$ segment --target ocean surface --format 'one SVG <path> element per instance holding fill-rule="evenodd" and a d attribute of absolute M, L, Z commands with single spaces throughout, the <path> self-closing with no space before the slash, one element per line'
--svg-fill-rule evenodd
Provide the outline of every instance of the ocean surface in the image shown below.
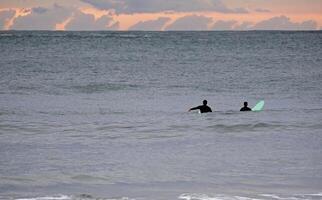
<path fill-rule="evenodd" d="M 30 32 L 8 31 L 0 33 L 0 199 L 40 200 L 224 200 L 322 200 L 322 32 L 271 32 L 267 31 L 231 32 Z M 238 112 L 246 100 L 252 108 L 259 100 L 266 100 L 263 112 Z M 200 105 L 205 98 L 214 112 L 203 114 L 194 111 L 188 112 L 189 108 Z"/>

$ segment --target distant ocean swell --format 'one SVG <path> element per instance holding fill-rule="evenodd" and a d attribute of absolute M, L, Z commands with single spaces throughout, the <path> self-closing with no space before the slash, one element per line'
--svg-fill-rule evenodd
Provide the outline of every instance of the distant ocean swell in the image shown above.
<path fill-rule="evenodd" d="M 121 133 L 130 132 L 151 133 L 156 133 L 161 137 L 162 133 L 174 132 L 180 131 L 182 132 L 186 130 L 199 130 L 198 127 L 194 127 L 193 125 L 187 125 L 175 126 L 170 124 L 165 126 L 161 126 L 157 129 L 151 129 L 150 124 L 137 124 L 135 121 L 131 124 L 122 124 L 120 121 L 119 123 L 109 124 L 103 125 L 105 124 L 91 125 L 90 130 L 99 133 L 99 132 L 106 133 L 111 132 L 115 133 L 119 132 Z M 315 129 L 321 129 L 321 125 L 308 125 L 302 126 L 294 124 L 295 125 L 286 125 L 270 123 L 250 123 L 248 124 L 217 124 L 204 127 L 204 130 L 213 132 L 224 133 L 247 132 L 249 133 L 253 131 L 268 130 L 274 129 L 278 131 L 279 129 L 283 130 L 288 129 L 301 129 L 305 130 L 314 128 Z M 3 131 L 12 132 L 19 132 L 20 134 L 27 133 L 33 133 L 35 134 L 43 132 L 43 131 L 48 132 L 51 130 L 57 131 L 58 130 L 65 132 L 70 132 L 74 130 L 75 132 L 80 131 L 87 125 L 85 124 L 73 124 L 72 130 L 69 124 L 63 125 L 58 125 L 45 123 L 41 124 L 34 124 L 30 122 L 29 124 L 18 122 L 15 124 L 8 124 L 4 122 L 0 122 L 0 127 Z M 51 113 L 51 115 L 58 116 L 63 116 L 67 114 L 63 112 L 57 113 Z M 88 114 L 84 113 L 83 115 L 90 115 Z"/>
<path fill-rule="evenodd" d="M 50 87 L 42 85 L 31 85 L 33 84 L 27 85 L 14 85 L 12 86 L 8 85 L 6 91 L 1 91 L 0 94 L 22 94 L 26 95 L 38 93 L 43 94 L 49 94 L 56 95 L 74 93 L 92 94 L 97 93 L 106 93 L 116 91 L 125 91 L 129 90 L 142 89 L 143 87 L 144 86 L 134 84 L 118 83 L 90 83 L 88 84 L 82 84 L 75 85 L 77 84 L 67 86 L 65 85 L 55 85 L 54 87 Z"/>
<path fill-rule="evenodd" d="M 71 124 L 67 122 L 63 124 L 54 124 L 47 122 L 40 123 L 38 122 L 30 122 L 26 123 L 18 121 L 15 123 L 0 122 L 0 129 L 6 132 L 0 133 L 0 135 L 11 133 L 30 134 L 42 134 L 59 131 L 62 133 L 73 133 L 71 132 L 79 133 L 85 130 L 90 132 L 101 133 L 107 136 L 110 135 L 114 139 L 115 134 L 122 133 L 123 137 L 129 137 L 133 136 L 137 133 L 148 134 L 155 134 L 147 136 L 147 138 L 182 137 L 186 135 L 181 133 L 194 130 L 199 131 L 199 127 L 192 124 L 176 124 L 172 123 L 161 125 L 157 128 L 151 128 L 151 124 L 140 122 L 133 120 L 133 122 L 124 122 L 120 121 L 111 123 L 103 123 L 98 122 L 94 124 L 84 122 L 76 124 Z M 203 127 L 204 131 L 216 133 L 241 133 L 245 132 L 248 134 L 253 132 L 256 133 L 259 131 L 272 130 L 278 131 L 293 130 L 303 131 L 308 130 L 321 130 L 322 126 L 321 124 L 315 124 L 305 123 L 301 124 L 291 123 L 285 124 L 270 122 L 272 123 L 255 122 L 239 124 L 240 123 L 222 123 L 218 122 L 218 123 Z M 72 116 L 78 117 L 85 116 L 100 116 L 101 118 L 108 115 L 119 115 L 120 117 L 130 115 L 125 112 L 114 113 L 116 112 L 105 110 L 101 110 L 98 112 L 56 111 L 38 113 L 42 116 L 64 117 L 64 118 Z M 17 114 L 12 114 L 1 111 L 0 115 L 14 116 Z M 210 118 L 216 118 L 216 112 L 212 115 L 207 116 Z M 126 136 L 125 133 L 131 133 L 131 135 Z M 22 116 L 25 113 L 16 113 Z M 33 115 L 24 115 L 27 117 Z"/>

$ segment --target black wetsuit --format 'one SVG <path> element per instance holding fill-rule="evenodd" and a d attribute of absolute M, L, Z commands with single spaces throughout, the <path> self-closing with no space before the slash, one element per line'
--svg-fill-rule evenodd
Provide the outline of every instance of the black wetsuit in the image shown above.
<path fill-rule="evenodd" d="M 195 110 L 199 109 L 201 113 L 203 113 L 212 112 L 211 108 L 209 106 L 205 105 L 201 105 L 190 109 L 191 110 Z"/>
<path fill-rule="evenodd" d="M 251 108 L 247 107 L 243 107 L 239 110 L 242 111 L 252 111 Z"/>

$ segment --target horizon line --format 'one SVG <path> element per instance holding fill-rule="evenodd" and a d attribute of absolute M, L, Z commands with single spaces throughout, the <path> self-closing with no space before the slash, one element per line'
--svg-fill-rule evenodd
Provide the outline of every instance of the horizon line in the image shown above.
<path fill-rule="evenodd" d="M 36 32 L 37 31 L 42 32 L 40 31 L 55 32 L 266 32 L 264 31 L 277 32 L 318 32 L 322 31 L 322 29 L 315 29 L 309 30 L 305 29 L 301 30 L 302 29 L 297 30 L 281 29 L 262 29 L 242 30 L 99 30 L 101 29 L 93 30 L 60 30 L 40 29 L 10 29 L 8 30 L 0 30 L 0 32 L 18 32 L 22 31 L 26 32 L 28 31 L 32 31 Z"/>

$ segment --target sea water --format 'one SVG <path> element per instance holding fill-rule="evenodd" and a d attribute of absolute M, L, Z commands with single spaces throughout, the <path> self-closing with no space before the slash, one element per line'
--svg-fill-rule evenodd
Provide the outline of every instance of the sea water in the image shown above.
<path fill-rule="evenodd" d="M 322 199 L 322 32 L 259 32 L 255 31 L 243 32 L 46 32 L 40 31 L 32 32 L 5 31 L 0 34 L 0 199 L 72 200 L 76 199 L 151 200 L 266 200 L 270 199 L 311 200 Z M 266 100 L 263 112 L 238 112 L 246 100 L 252 108 L 260 100 Z M 205 98 L 214 113 L 187 112 L 191 107 L 200 105 Z"/>

